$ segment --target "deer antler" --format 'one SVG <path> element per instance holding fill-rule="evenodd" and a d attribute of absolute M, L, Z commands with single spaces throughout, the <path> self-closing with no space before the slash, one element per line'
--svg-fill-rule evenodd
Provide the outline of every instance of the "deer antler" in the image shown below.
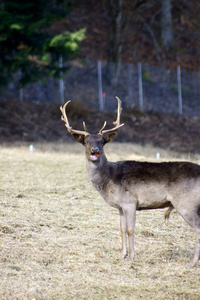
<path fill-rule="evenodd" d="M 85 122 L 83 122 L 83 126 L 85 131 L 80 131 L 72 129 L 72 128 L 69 124 L 69 123 L 66 113 L 66 106 L 72 101 L 69 101 L 65 103 L 63 107 L 61 106 L 60 105 L 60 109 L 62 113 L 61 120 L 65 122 L 65 125 L 67 129 L 70 133 L 74 133 L 78 134 L 85 135 L 85 136 L 89 134 L 86 127 Z"/>
<path fill-rule="evenodd" d="M 123 124 L 120 124 L 120 115 L 122 110 L 121 105 L 121 101 L 117 96 L 116 98 L 118 102 L 118 105 L 117 118 L 115 122 L 112 123 L 117 126 L 114 127 L 114 128 L 106 130 L 102 130 L 104 129 L 106 125 L 106 120 L 104 123 L 103 127 L 100 129 L 99 134 L 103 134 L 102 135 L 106 133 L 115 131 L 119 129 L 120 127 L 124 126 L 124 122 Z"/>

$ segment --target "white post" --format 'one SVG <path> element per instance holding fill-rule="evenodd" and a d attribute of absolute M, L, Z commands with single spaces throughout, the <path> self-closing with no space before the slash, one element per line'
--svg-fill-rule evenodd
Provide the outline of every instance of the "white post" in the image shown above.
<path fill-rule="evenodd" d="M 138 63 L 138 81 L 139 97 L 139 108 L 142 112 L 144 109 L 143 98 L 143 94 L 142 79 L 142 67 L 141 63 Z"/>
<path fill-rule="evenodd" d="M 179 111 L 179 115 L 182 115 L 183 111 L 182 104 L 182 93 L 181 78 L 181 68 L 179 64 L 177 67 L 177 76 L 178 92 L 178 101 Z"/>
<path fill-rule="evenodd" d="M 101 61 L 98 61 L 97 63 L 98 79 L 99 95 L 99 107 L 100 111 L 103 111 L 104 107 L 103 99 L 102 88 L 102 80 L 101 65 Z"/>
<path fill-rule="evenodd" d="M 63 104 L 64 104 L 64 84 L 63 73 L 64 72 L 60 71 L 59 85 L 60 95 L 60 103 Z M 59 57 L 59 68 L 61 69 L 63 66 L 63 59 L 61 54 Z"/>

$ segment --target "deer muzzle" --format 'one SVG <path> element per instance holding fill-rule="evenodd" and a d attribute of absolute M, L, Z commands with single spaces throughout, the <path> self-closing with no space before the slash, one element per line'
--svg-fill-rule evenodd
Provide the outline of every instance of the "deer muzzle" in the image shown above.
<path fill-rule="evenodd" d="M 99 148 L 92 148 L 91 150 L 90 157 L 92 161 L 97 161 L 99 159 L 100 155 L 100 153 Z"/>

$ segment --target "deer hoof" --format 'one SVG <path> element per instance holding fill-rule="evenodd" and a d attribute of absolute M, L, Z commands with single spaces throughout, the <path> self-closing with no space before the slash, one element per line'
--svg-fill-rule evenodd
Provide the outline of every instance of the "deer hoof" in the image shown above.
<path fill-rule="evenodd" d="M 129 260 L 132 261 L 136 258 L 135 257 L 134 253 L 133 253 L 129 255 Z"/>
<path fill-rule="evenodd" d="M 124 259 L 128 256 L 128 252 L 122 252 L 121 254 L 121 258 Z"/>
<path fill-rule="evenodd" d="M 197 264 L 197 262 L 195 262 L 192 260 L 189 264 L 188 268 L 190 269 L 194 268 Z"/>

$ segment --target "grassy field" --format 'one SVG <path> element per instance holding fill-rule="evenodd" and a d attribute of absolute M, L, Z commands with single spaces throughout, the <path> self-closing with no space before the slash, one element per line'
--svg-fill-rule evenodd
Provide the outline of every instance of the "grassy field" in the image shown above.
<path fill-rule="evenodd" d="M 121 299 L 200 299 L 200 264 L 194 269 L 188 269 L 189 260 L 192 258 L 195 239 L 192 231 L 177 213 L 173 212 L 169 221 L 165 222 L 163 216 L 164 210 L 137 212 L 135 243 L 136 257 L 134 262 L 120 259 L 121 241 L 120 236 L 118 211 L 108 206 L 101 198 L 88 181 L 85 166 L 83 147 L 78 144 L 35 144 L 33 153 L 29 153 L 29 145 L 5 145 L 0 147 L 0 177 L 1 181 L 0 192 L 0 299 Z M 161 152 L 161 160 L 186 159 L 200 162 L 200 157 L 185 156 L 178 153 L 153 148 L 149 146 L 143 147 L 137 145 L 112 143 L 106 146 L 107 157 L 112 161 L 124 159 L 156 160 L 156 153 Z"/>

